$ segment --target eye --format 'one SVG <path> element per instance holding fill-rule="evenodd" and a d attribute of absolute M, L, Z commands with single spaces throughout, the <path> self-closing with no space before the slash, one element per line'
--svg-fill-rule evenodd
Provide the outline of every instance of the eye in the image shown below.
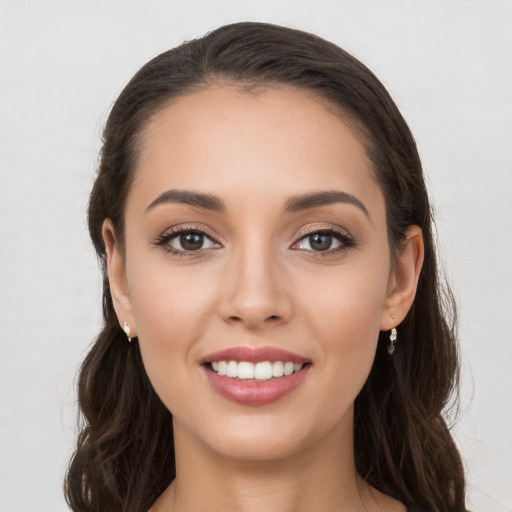
<path fill-rule="evenodd" d="M 203 234 L 198 232 L 189 232 L 187 233 L 183 233 L 174 237 L 169 241 L 169 245 L 174 248 L 178 250 L 191 251 L 196 251 L 202 249 L 209 248 L 215 245 L 212 240 L 208 238 Z"/>
<path fill-rule="evenodd" d="M 346 233 L 331 228 L 314 231 L 299 239 L 292 247 L 292 249 L 296 249 L 314 252 L 336 252 L 353 246 L 355 241 Z"/>
<path fill-rule="evenodd" d="M 182 228 L 169 231 L 164 234 L 155 241 L 155 245 L 161 246 L 169 252 L 177 254 L 195 253 L 213 248 L 221 247 L 212 237 L 211 237 L 201 230 L 188 228 Z"/>

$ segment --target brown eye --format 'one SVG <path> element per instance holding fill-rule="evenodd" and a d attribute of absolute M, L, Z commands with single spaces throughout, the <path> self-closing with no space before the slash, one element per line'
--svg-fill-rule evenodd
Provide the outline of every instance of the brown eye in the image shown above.
<path fill-rule="evenodd" d="M 187 230 L 172 234 L 172 233 L 166 235 L 160 240 L 159 245 L 167 246 L 170 251 L 177 253 L 195 252 L 216 247 L 219 245 L 206 234 L 196 230 Z"/>
<path fill-rule="evenodd" d="M 188 251 L 193 251 L 198 250 L 202 248 L 204 243 L 204 235 L 197 233 L 186 233 L 188 234 L 183 234 L 179 236 L 179 243 L 181 244 L 181 248 Z"/>
<path fill-rule="evenodd" d="M 317 233 L 308 237 L 310 246 L 312 250 L 317 251 L 324 251 L 330 249 L 332 245 L 333 239 L 330 234 L 322 233 Z"/>
<path fill-rule="evenodd" d="M 356 245 L 354 238 L 345 231 L 337 227 L 327 227 L 307 232 L 293 244 L 291 249 L 296 250 L 303 250 L 310 253 L 325 254 L 334 254 L 351 248 Z"/>
<path fill-rule="evenodd" d="M 348 238 L 347 240 L 341 239 L 342 235 L 340 235 L 331 231 L 319 231 L 308 235 L 299 240 L 293 247 L 295 249 L 300 249 L 315 252 L 324 252 L 329 251 L 333 252 L 337 249 L 340 249 L 349 244 Z"/>

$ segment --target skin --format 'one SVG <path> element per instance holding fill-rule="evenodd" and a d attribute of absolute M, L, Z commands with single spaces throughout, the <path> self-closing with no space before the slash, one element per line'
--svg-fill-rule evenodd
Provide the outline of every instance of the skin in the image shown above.
<path fill-rule="evenodd" d="M 173 414 L 176 452 L 177 478 L 150 511 L 335 511 L 405 511 L 402 504 L 374 490 L 356 475 L 353 452 L 353 404 L 369 373 L 375 354 L 379 331 L 391 329 L 403 320 L 413 301 L 423 257 L 422 233 L 417 226 L 408 227 L 404 249 L 392 261 L 388 244 L 384 198 L 372 175 L 371 165 L 357 136 L 323 101 L 296 90 L 272 88 L 249 94 L 225 85 L 183 96 L 156 114 L 147 127 L 135 179 L 127 197 L 125 216 L 125 254 L 118 245 L 112 223 L 105 221 L 103 234 L 107 249 L 110 285 L 120 326 L 126 321 L 139 341 L 146 371 L 158 395 Z M 216 393 L 205 378 L 201 359 L 214 352 L 239 345 L 251 347 L 272 346 L 298 353 L 312 362 L 307 378 L 291 393 L 273 403 L 255 406 L 235 404 Z M 338 202 L 283 214 L 287 201 L 300 194 L 340 190 L 358 199 L 367 211 L 351 203 Z M 146 210 L 155 199 L 169 189 L 194 191 L 216 196 L 227 209 L 218 213 L 187 204 L 167 202 Z M 202 229 L 209 237 L 200 251 L 176 254 L 165 249 L 180 249 L 179 237 L 159 246 L 153 243 L 175 226 Z M 329 251 L 312 251 L 310 231 L 333 228 L 347 234 L 353 242 L 335 240 Z"/>

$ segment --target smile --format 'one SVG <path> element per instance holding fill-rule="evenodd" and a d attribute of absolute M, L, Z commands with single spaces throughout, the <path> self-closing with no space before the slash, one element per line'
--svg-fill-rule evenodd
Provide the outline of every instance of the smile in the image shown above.
<path fill-rule="evenodd" d="M 255 363 L 247 361 L 226 361 L 222 360 L 211 363 L 211 369 L 219 375 L 242 380 L 248 380 L 267 381 L 274 378 L 280 378 L 284 376 L 288 376 L 301 370 L 303 366 L 303 363 L 298 363 L 278 361 L 273 362 L 267 361 Z"/>
<path fill-rule="evenodd" d="M 235 403 L 249 405 L 263 405 L 279 400 L 297 388 L 306 378 L 312 365 L 311 361 L 306 358 L 288 351 L 272 347 L 251 348 L 247 347 L 236 347 L 209 355 L 201 361 L 201 366 L 209 383 L 214 390 L 223 397 Z"/>

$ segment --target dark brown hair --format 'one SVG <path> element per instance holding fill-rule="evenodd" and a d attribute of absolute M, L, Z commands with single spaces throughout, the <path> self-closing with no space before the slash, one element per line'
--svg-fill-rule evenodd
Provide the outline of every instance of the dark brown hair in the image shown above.
<path fill-rule="evenodd" d="M 103 328 L 81 367 L 78 385 L 81 425 L 77 446 L 67 473 L 65 491 L 68 504 L 76 512 L 146 512 L 175 476 L 172 416 L 157 397 L 145 373 L 137 343 L 127 343 L 113 309 L 105 263 L 105 248 L 101 233 L 103 221 L 111 218 L 118 238 L 122 241 L 124 201 L 135 171 L 141 134 L 153 115 L 174 98 L 216 84 L 228 83 L 242 89 L 273 85 L 294 87 L 324 99 L 358 131 L 373 166 L 374 173 L 386 200 L 388 233 L 392 254 L 398 252 L 408 225 L 420 225 L 424 235 L 425 259 L 414 304 L 399 329 L 399 345 L 393 357 L 386 355 L 386 333 L 382 333 L 372 371 L 355 404 L 355 455 L 358 472 L 375 488 L 421 511 L 464 511 L 465 482 L 461 459 L 442 414 L 459 387 L 454 300 L 439 278 L 432 232 L 432 215 L 415 141 L 401 115 L 384 86 L 362 63 L 335 45 L 310 34 L 278 26 L 256 23 L 239 23 L 219 28 L 200 39 L 192 40 L 151 60 L 132 78 L 115 103 L 106 124 L 98 176 L 91 193 L 88 215 L 90 234 L 103 270 Z"/>

